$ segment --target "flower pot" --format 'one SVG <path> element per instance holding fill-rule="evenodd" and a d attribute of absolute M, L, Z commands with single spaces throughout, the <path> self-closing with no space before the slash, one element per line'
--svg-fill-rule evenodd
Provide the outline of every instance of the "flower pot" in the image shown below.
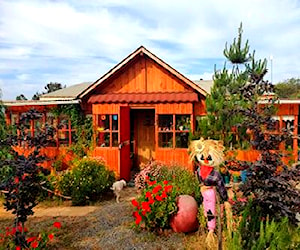
<path fill-rule="evenodd" d="M 243 170 L 242 172 L 241 170 L 241 179 L 243 183 L 245 183 L 247 179 L 247 170 Z"/>
<path fill-rule="evenodd" d="M 195 231 L 198 229 L 199 224 L 197 218 L 198 210 L 198 206 L 196 201 L 192 196 L 186 195 L 180 195 L 177 201 L 178 210 L 176 214 L 171 218 L 170 224 L 172 229 L 176 232 L 183 232 L 185 233 Z"/>

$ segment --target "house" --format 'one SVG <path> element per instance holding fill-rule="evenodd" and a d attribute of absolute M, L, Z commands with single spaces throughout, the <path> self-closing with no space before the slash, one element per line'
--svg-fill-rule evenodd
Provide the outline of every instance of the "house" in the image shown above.
<path fill-rule="evenodd" d="M 21 113 L 33 108 L 43 112 L 43 117 L 39 123 L 57 124 L 62 121 L 56 121 L 51 114 L 51 108 L 63 104 L 79 104 L 87 115 L 92 115 L 95 129 L 95 146 L 92 152 L 92 156 L 100 156 L 104 158 L 111 170 L 115 171 L 120 178 L 129 179 L 131 167 L 148 161 L 152 159 L 169 163 L 175 163 L 193 168 L 189 162 L 187 149 L 189 133 L 194 131 L 197 117 L 205 115 L 205 97 L 207 93 L 200 85 L 190 80 L 153 54 L 144 47 L 140 47 L 100 78 L 93 83 L 82 83 L 44 95 L 37 101 L 23 101 L 5 102 L 6 110 L 6 119 L 9 124 L 15 124 Z M 52 148 L 47 149 L 51 154 L 52 158 L 57 154 L 62 153 L 63 147 L 72 143 L 72 130 L 70 121 L 65 121 L 66 127 L 57 130 L 56 143 Z M 31 124 L 31 133 L 33 134 L 37 124 Z M 66 131 L 68 136 L 64 136 Z"/>
<path fill-rule="evenodd" d="M 106 161 L 108 166 L 121 178 L 129 179 L 132 166 L 138 166 L 152 159 L 164 162 L 177 164 L 192 169 L 187 150 L 189 134 L 196 129 L 198 120 L 205 115 L 205 97 L 209 92 L 213 81 L 192 81 L 183 75 L 145 48 L 141 46 L 100 78 L 92 83 L 82 83 L 41 96 L 40 100 L 34 101 L 23 101 L 5 102 L 6 110 L 6 119 L 8 124 L 15 124 L 18 120 L 21 113 L 33 108 L 43 112 L 43 117 L 39 123 L 56 125 L 62 123 L 66 125 L 57 129 L 56 143 L 46 149 L 45 153 L 53 159 L 59 155 L 68 155 L 67 146 L 72 145 L 72 135 L 74 131 L 68 118 L 62 117 L 55 119 L 51 113 L 51 108 L 64 104 L 80 105 L 87 116 L 92 116 L 95 136 L 95 144 L 90 153 L 94 156 L 102 156 Z M 294 128 L 294 134 L 298 135 L 298 127 L 299 103 L 284 103 L 279 108 L 278 118 L 281 129 L 292 122 Z M 294 139 L 292 145 L 295 159 L 297 159 L 298 147 L 298 140 Z M 33 122 L 30 127 L 32 135 L 38 125 Z M 49 167 L 52 162 L 47 162 Z"/>

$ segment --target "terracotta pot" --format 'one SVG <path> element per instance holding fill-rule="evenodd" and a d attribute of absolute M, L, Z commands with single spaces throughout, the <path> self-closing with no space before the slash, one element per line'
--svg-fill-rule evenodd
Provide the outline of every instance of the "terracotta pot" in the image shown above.
<path fill-rule="evenodd" d="M 183 232 L 185 233 L 195 231 L 198 229 L 199 224 L 197 218 L 198 210 L 198 206 L 196 201 L 192 196 L 186 195 L 181 195 L 180 197 L 179 195 L 177 202 L 178 210 L 177 214 L 172 217 L 170 223 L 172 229 L 176 232 Z"/>

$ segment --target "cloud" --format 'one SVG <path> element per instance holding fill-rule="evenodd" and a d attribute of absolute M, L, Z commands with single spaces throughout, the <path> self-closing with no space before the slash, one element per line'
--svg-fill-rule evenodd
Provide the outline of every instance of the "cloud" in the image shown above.
<path fill-rule="evenodd" d="M 0 4 L 0 81 L 5 82 L 2 86 L 4 99 L 13 99 L 21 90 L 28 95 L 32 95 L 50 81 L 56 81 L 65 84 L 73 84 L 83 81 L 94 81 L 142 44 L 176 69 L 187 76 L 201 76 L 213 71 L 215 65 L 222 67 L 224 61 L 223 52 L 225 42 L 231 42 L 236 35 L 239 24 L 242 20 L 244 28 L 244 37 L 249 39 L 251 50 L 255 49 L 258 58 L 273 55 L 273 77 L 274 81 L 284 80 L 288 77 L 299 77 L 300 63 L 298 59 L 300 55 L 299 41 L 300 37 L 299 23 L 300 11 L 299 2 L 294 0 L 257 0 L 247 1 L 231 0 L 225 2 L 221 0 L 207 1 L 201 1 L 191 0 L 188 4 L 184 1 L 169 0 L 161 1 L 156 0 L 148 1 L 134 0 L 128 1 L 118 0 L 78 1 L 74 0 L 64 1 L 39 1 L 19 0 L 15 1 L 3 0 Z M 25 89 L 20 89 L 21 84 Z"/>

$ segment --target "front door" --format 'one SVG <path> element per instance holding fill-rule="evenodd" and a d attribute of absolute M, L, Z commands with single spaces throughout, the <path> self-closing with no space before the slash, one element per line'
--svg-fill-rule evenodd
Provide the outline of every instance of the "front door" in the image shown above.
<path fill-rule="evenodd" d="M 130 107 L 126 106 L 120 106 L 120 127 L 119 131 L 120 133 L 119 138 L 120 136 L 119 145 L 119 168 L 120 178 L 123 178 L 127 181 L 131 180 L 130 179 L 131 164 L 130 153 Z"/>
<path fill-rule="evenodd" d="M 135 156 L 134 163 L 137 168 L 141 164 L 146 164 L 150 160 L 155 158 L 155 128 L 154 124 L 155 118 L 155 109 L 137 109 L 132 111 L 131 115 L 134 122 L 134 126 L 133 135 L 135 143 Z"/>

